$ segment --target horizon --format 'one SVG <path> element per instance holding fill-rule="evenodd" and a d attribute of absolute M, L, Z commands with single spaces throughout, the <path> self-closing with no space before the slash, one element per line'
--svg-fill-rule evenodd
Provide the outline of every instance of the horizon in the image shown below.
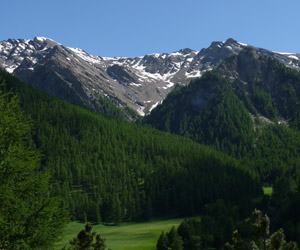
<path fill-rule="evenodd" d="M 12 3 L 3 2 L 2 6 L 6 11 L 2 15 L 4 20 L 8 20 L 1 30 L 0 41 L 11 39 L 32 39 L 36 37 L 47 37 L 68 47 L 79 48 L 93 55 L 105 57 L 138 57 L 149 54 L 162 53 L 171 53 L 185 48 L 189 48 L 198 51 L 209 46 L 213 41 L 223 41 L 232 38 L 241 43 L 278 52 L 295 53 L 300 53 L 300 39 L 297 8 L 300 7 L 300 3 L 295 0 L 284 2 L 277 0 L 269 3 L 255 0 L 250 4 L 245 1 L 230 0 L 225 3 L 221 1 L 209 2 L 203 2 L 195 0 L 187 0 L 184 4 L 178 0 L 171 0 L 144 2 L 133 0 L 123 1 L 117 0 L 108 2 L 91 0 L 87 3 L 80 0 L 75 0 L 71 3 L 55 0 L 50 3 L 41 2 L 37 0 L 26 2 L 17 0 Z"/>
<path fill-rule="evenodd" d="M 104 58 L 136 58 L 143 57 L 147 55 L 164 54 L 168 54 L 175 53 L 182 50 L 189 49 L 193 51 L 198 52 L 211 46 L 212 43 L 216 42 L 220 42 L 225 43 L 226 41 L 231 39 L 242 45 L 248 46 L 261 49 L 269 49 L 252 45 L 252 44 L 243 43 L 231 37 L 223 41 L 211 41 L 210 45 L 207 47 L 201 48 L 198 50 L 196 50 L 192 48 L 182 48 L 175 51 L 165 52 L 155 52 L 147 54 L 136 56 L 131 57 L 129 56 L 114 56 L 114 57 L 98 55 L 88 53 L 84 48 L 73 47 L 67 46 L 49 37 L 45 37 L 38 36 L 31 38 L 9 38 L 6 40 L 4 40 L 0 41 L 0 43 L 4 41 L 7 41 L 11 39 L 14 40 L 34 40 L 35 38 L 39 38 L 46 39 L 50 40 L 56 43 L 66 47 L 68 48 L 79 49 L 84 51 L 92 56 L 98 56 Z M 291 52 L 279 51 L 269 50 L 275 53 L 282 54 L 300 54 L 300 53 L 295 52 Z"/>

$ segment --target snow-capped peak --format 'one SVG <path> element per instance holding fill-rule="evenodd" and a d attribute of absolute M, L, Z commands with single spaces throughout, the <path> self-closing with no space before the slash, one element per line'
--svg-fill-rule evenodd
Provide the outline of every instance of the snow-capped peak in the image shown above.
<path fill-rule="evenodd" d="M 51 42 L 52 45 L 56 44 L 61 45 L 61 44 L 50 38 L 44 37 L 36 37 L 32 40 L 36 40 L 42 42 Z"/>
<path fill-rule="evenodd" d="M 93 103 L 101 95 L 118 101 L 120 106 L 127 105 L 136 110 L 142 115 L 149 113 L 156 107 L 177 84 L 182 85 L 188 84 L 190 78 L 201 77 L 205 71 L 213 70 L 228 56 L 240 53 L 245 47 L 251 47 L 259 53 L 276 58 L 289 67 L 300 69 L 300 55 L 293 53 L 282 53 L 256 48 L 244 43 L 238 42 L 232 38 L 222 42 L 213 42 L 210 46 L 199 51 L 195 51 L 188 48 L 169 53 L 158 53 L 137 57 L 106 57 L 94 56 L 79 48 L 66 47 L 49 38 L 43 37 L 36 37 L 32 39 L 10 39 L 0 42 L 0 67 L 4 68 L 9 72 L 14 73 L 25 80 L 39 86 L 39 82 L 31 82 L 39 78 L 45 69 L 44 85 L 53 84 L 52 79 L 58 78 L 63 82 L 74 91 L 76 85 L 78 89 L 72 100 L 77 99 L 86 103 Z M 55 75 L 50 79 L 48 68 L 50 66 Z"/>
<path fill-rule="evenodd" d="M 42 41 L 42 42 L 46 40 L 51 40 L 45 37 L 36 37 L 35 36 L 36 40 L 41 41 Z"/>

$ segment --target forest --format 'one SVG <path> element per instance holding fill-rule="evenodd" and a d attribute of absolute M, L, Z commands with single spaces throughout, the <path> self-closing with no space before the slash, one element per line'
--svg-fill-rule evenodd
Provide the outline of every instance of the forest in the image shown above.
<path fill-rule="evenodd" d="M 249 98 L 214 71 L 208 73 L 199 80 L 195 80 L 186 88 L 182 88 L 170 94 L 164 103 L 142 121 L 135 123 L 120 119 L 122 112 L 111 102 L 103 102 L 103 110 L 106 114 L 84 109 L 48 95 L 24 83 L 16 77 L 0 69 L 1 132 L 4 136 L 0 140 L 1 189 L 0 201 L 2 205 L 0 211 L 0 246 L 15 249 L 34 249 L 47 248 L 57 241 L 67 219 L 111 225 L 117 225 L 123 221 L 144 221 L 153 218 L 168 218 L 201 216 L 201 220 L 193 219 L 186 221 L 167 235 L 180 235 L 180 228 L 187 227 L 194 232 L 189 242 L 175 244 L 172 249 L 194 243 L 195 248 L 187 247 L 183 249 L 194 249 L 223 248 L 226 242 L 231 240 L 233 231 L 238 228 L 247 235 L 250 230 L 242 223 L 256 207 L 268 213 L 273 222 L 270 229 L 273 233 L 282 226 L 288 240 L 300 242 L 299 191 L 299 181 L 300 135 L 298 123 L 299 112 L 290 109 L 293 100 L 280 100 L 287 105 L 277 109 L 270 94 L 262 87 L 259 81 L 250 88 L 252 94 Z M 185 95 L 196 92 L 199 87 L 207 89 L 215 86 L 215 95 L 200 112 L 185 100 Z M 291 77 L 296 85 L 299 74 L 282 68 L 282 77 Z M 47 219 L 52 222 L 49 231 L 42 235 L 36 234 L 39 224 L 42 232 Z M 285 111 L 291 125 L 279 124 L 279 116 Z M 36 221 L 30 226 L 31 211 L 43 211 Z M 10 150 L 19 151 L 23 162 L 19 167 L 12 163 L 19 157 Z M 272 186 L 273 192 L 272 196 L 264 195 L 262 186 Z M 29 200 L 22 194 L 32 187 L 33 194 Z M 259 118 L 262 113 L 272 121 L 267 123 Z M 18 171 L 25 171 L 22 179 L 18 179 Z M 14 188 L 16 183 L 23 183 L 19 190 Z M 18 197 L 20 204 L 14 204 L 13 197 Z M 39 196 L 35 197 L 34 188 L 40 190 Z M 11 176 L 11 181 L 4 182 L 6 175 Z M 9 216 L 5 216 L 13 208 L 18 208 Z M 33 175 L 26 184 L 26 176 Z M 294 93 L 291 86 L 286 91 Z M 25 165 L 31 166 L 26 173 Z M 18 220 L 13 219 L 18 213 Z"/>
<path fill-rule="evenodd" d="M 269 70 L 260 75 L 253 72 L 252 78 L 247 78 L 243 65 L 236 66 L 235 62 L 241 59 L 237 56 L 232 56 L 224 61 L 217 69 L 206 73 L 199 79 L 193 80 L 188 87 L 179 88 L 171 93 L 162 104 L 155 109 L 150 115 L 144 118 L 141 122 L 155 128 L 175 134 L 182 135 L 194 141 L 211 146 L 219 151 L 231 156 L 238 160 L 242 167 L 258 180 L 261 186 L 272 187 L 273 192 L 272 196 L 264 195 L 258 207 L 269 214 L 273 222 L 271 230 L 281 227 L 285 230 L 287 239 L 299 242 L 300 238 L 300 227 L 297 211 L 299 207 L 299 148 L 300 136 L 298 124 L 300 75 L 297 71 L 287 68 L 275 60 L 264 56 L 260 56 L 252 62 L 254 66 L 261 65 Z M 209 216 L 208 223 L 202 217 L 201 224 L 206 229 L 198 234 L 205 235 L 208 228 L 213 228 L 209 234 L 212 241 L 208 246 L 213 246 L 219 248 L 231 239 L 231 231 L 238 226 L 242 218 L 239 211 L 234 212 L 234 206 L 230 215 L 221 216 L 221 220 L 217 215 L 226 210 L 224 207 L 230 208 L 226 200 L 213 203 L 209 206 L 221 208 L 212 212 L 203 211 L 201 216 Z M 235 67 L 236 72 L 242 71 L 240 76 L 234 80 L 225 77 L 223 68 Z M 219 233 L 226 224 L 231 228 Z M 244 51 L 246 55 L 251 57 L 251 51 Z M 215 238 L 224 237 L 222 242 Z M 246 79 L 249 84 L 241 83 Z M 218 245 L 215 241 L 223 243 Z M 221 207 L 222 202 L 226 202 Z M 218 232 L 216 236 L 213 232 Z"/>

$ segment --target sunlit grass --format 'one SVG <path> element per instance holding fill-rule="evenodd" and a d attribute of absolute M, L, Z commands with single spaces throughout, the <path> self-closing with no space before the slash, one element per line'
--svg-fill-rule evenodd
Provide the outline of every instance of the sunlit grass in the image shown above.
<path fill-rule="evenodd" d="M 149 222 L 139 223 L 122 223 L 121 225 L 117 226 L 93 225 L 93 232 L 100 233 L 101 237 L 106 239 L 107 249 L 116 250 L 154 250 L 156 247 L 156 243 L 161 231 L 169 231 L 173 226 L 177 227 L 183 219 L 172 219 L 168 220 L 162 220 Z M 70 239 L 76 237 L 79 231 L 83 229 L 85 224 L 76 222 L 71 222 L 66 228 L 65 232 L 65 236 L 59 244 L 58 244 L 56 249 L 60 249 L 64 246 L 67 246 Z"/>

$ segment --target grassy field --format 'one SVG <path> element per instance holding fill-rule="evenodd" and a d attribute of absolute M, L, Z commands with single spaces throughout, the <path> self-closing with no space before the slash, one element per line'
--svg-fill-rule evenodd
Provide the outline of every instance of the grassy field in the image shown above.
<path fill-rule="evenodd" d="M 265 195 L 270 195 L 271 196 L 273 192 L 273 191 L 272 187 L 263 187 L 263 191 Z"/>
<path fill-rule="evenodd" d="M 116 250 L 155 250 L 156 246 L 156 242 L 162 230 L 169 231 L 173 226 L 177 227 L 183 219 L 173 219 L 169 220 L 163 220 L 150 222 L 138 223 L 123 223 L 119 226 L 115 226 L 93 225 L 93 232 L 100 233 L 101 237 L 106 239 L 107 249 Z M 66 227 L 65 236 L 59 244 L 58 243 L 56 249 L 60 249 L 64 246 L 68 244 L 69 240 L 77 236 L 78 232 L 84 228 L 84 223 L 72 222 Z"/>

